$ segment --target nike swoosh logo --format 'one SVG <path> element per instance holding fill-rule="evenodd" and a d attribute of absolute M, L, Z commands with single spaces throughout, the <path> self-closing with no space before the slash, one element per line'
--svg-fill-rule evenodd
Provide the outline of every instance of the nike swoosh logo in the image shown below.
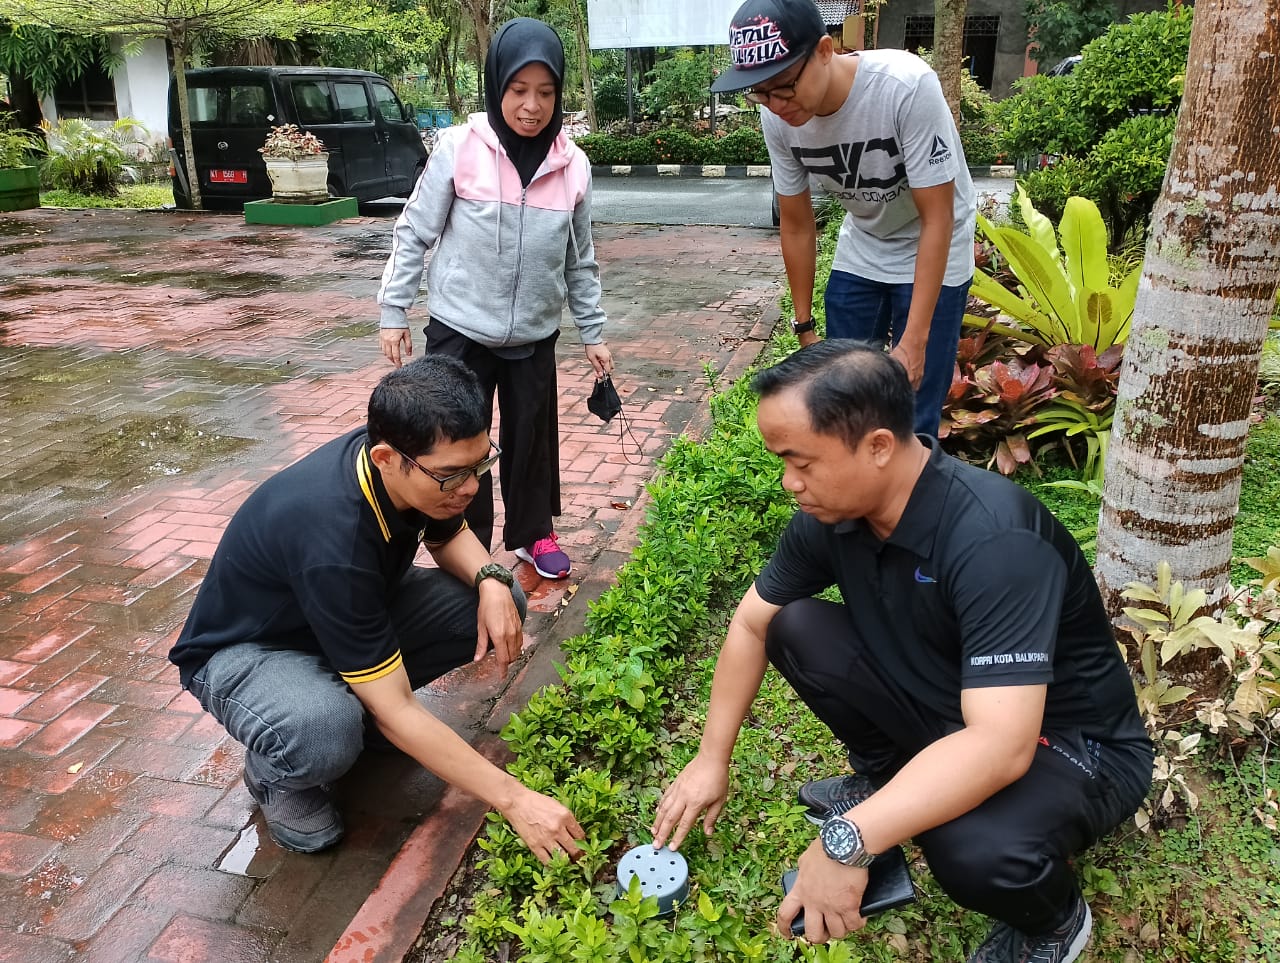
<path fill-rule="evenodd" d="M 914 573 L 915 579 L 918 583 L 927 584 L 936 583 L 936 579 L 922 573 L 921 568 L 918 566 Z"/>

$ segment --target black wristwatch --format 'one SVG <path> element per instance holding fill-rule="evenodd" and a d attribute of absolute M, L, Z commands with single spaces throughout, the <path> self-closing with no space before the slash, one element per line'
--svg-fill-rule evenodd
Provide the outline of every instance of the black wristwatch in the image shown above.
<path fill-rule="evenodd" d="M 811 318 L 810 320 L 801 323 L 794 320 L 791 321 L 791 329 L 793 333 L 798 335 L 804 333 L 808 333 L 815 330 L 815 321 Z"/>
<path fill-rule="evenodd" d="M 820 838 L 825 854 L 830 858 L 845 865 L 860 868 L 868 867 L 876 856 L 866 851 L 860 831 L 855 823 L 840 815 L 834 815 L 825 820 L 820 831 Z"/>
<path fill-rule="evenodd" d="M 514 584 L 514 576 L 512 571 L 498 563 L 491 562 L 482 566 L 478 571 L 475 577 L 475 587 L 478 588 L 483 580 L 490 578 L 496 579 L 509 587 Z"/>

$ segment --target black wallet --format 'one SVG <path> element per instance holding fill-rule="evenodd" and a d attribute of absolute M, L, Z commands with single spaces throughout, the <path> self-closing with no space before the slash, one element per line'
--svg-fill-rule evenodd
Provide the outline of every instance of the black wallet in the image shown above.
<path fill-rule="evenodd" d="M 863 895 L 860 913 L 864 918 L 909 904 L 915 900 L 915 892 L 902 846 L 895 846 L 877 856 L 868 869 L 868 883 Z M 803 909 L 790 924 L 792 936 L 803 936 L 805 927 Z M 797 873 L 794 868 L 784 873 L 782 883 L 784 895 L 792 889 Z"/>

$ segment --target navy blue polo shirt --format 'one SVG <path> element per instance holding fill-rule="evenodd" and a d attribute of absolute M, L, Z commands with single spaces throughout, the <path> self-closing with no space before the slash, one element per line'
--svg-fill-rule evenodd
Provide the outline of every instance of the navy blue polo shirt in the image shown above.
<path fill-rule="evenodd" d="M 219 648 L 246 642 L 316 652 L 349 683 L 372 681 L 396 670 L 403 662 L 387 609 L 398 585 L 412 564 L 420 544 L 441 545 L 466 527 L 462 516 L 438 521 L 415 511 L 397 512 L 369 458 L 366 429 L 360 428 L 327 444 L 272 477 L 253 492 L 231 519 L 217 548 L 186 623 L 168 658 L 179 667 L 183 687 Z"/>
<path fill-rule="evenodd" d="M 935 440 L 920 437 L 932 450 L 895 530 L 882 542 L 862 519 L 827 525 L 801 512 L 792 517 L 773 557 L 754 583 L 760 597 L 778 606 L 839 585 L 854 633 L 890 679 L 952 726 L 962 726 L 961 691 L 978 687 L 1047 684 L 1044 731 L 1075 728 L 1103 740 L 1147 740 L 1128 670 L 1115 640 L 1092 571 L 1074 539 L 1045 506 L 1024 489 L 997 474 L 967 464 L 942 452 Z"/>

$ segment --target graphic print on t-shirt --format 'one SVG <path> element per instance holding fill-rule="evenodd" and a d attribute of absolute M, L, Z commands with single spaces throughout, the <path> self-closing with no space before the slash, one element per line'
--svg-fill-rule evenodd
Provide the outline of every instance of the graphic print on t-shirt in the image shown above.
<path fill-rule="evenodd" d="M 928 162 L 931 167 L 949 161 L 951 157 L 951 150 L 942 139 L 940 135 L 935 134 L 931 148 L 929 160 Z"/>
<path fill-rule="evenodd" d="M 828 188 L 828 192 L 838 197 L 885 203 L 899 195 L 907 186 L 907 172 L 905 159 L 895 137 L 873 138 L 863 142 L 836 144 L 819 148 L 792 146 L 793 157 L 811 173 L 831 179 L 838 187 L 834 189 Z"/>

